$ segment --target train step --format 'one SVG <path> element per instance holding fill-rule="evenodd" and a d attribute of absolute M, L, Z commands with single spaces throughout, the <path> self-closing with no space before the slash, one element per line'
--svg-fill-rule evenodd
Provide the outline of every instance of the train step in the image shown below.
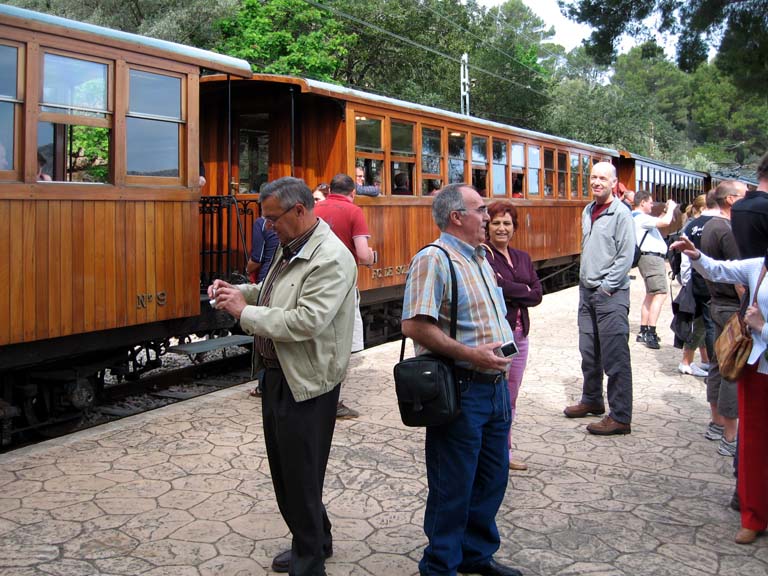
<path fill-rule="evenodd" d="M 168 349 L 168 353 L 184 354 L 188 355 L 193 354 L 197 354 L 234 346 L 243 346 L 253 344 L 253 337 L 245 335 L 231 335 L 224 337 L 214 338 L 173 346 Z"/>

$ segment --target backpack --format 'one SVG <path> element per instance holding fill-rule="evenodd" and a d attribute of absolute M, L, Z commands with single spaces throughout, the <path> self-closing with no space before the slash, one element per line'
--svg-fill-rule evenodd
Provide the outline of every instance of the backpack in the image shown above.
<path fill-rule="evenodd" d="M 679 281 L 681 273 L 682 252 L 675 250 L 668 250 L 667 255 L 670 266 L 670 277 Z M 678 240 L 682 233 L 683 232 L 675 232 L 677 233 L 670 234 L 667 239 L 667 244 L 669 245 Z"/>

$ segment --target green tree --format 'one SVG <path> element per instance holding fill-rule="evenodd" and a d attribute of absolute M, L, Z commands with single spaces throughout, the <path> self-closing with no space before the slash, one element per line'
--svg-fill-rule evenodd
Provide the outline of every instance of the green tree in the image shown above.
<path fill-rule="evenodd" d="M 677 63 L 682 70 L 692 72 L 706 61 L 709 47 L 718 47 L 717 65 L 732 75 L 735 83 L 745 90 L 760 92 L 768 79 L 768 67 L 764 66 L 768 58 L 768 0 L 557 0 L 560 7 L 571 19 L 591 26 L 595 29 L 585 44 L 589 53 L 602 63 L 610 63 L 616 59 L 616 49 L 622 35 L 642 37 L 650 32 L 652 22 L 659 33 L 678 34 Z"/>
<path fill-rule="evenodd" d="M 219 19 L 233 13 L 239 4 L 238 0 L 8 0 L 9 4 L 80 21 L 87 22 L 115 29 L 149 36 L 204 48 L 211 48 L 219 39 L 218 28 L 214 25 Z"/>
<path fill-rule="evenodd" d="M 240 10 L 233 17 L 223 19 L 219 24 L 223 39 L 217 44 L 217 49 L 225 53 L 245 59 L 250 62 L 255 71 L 267 73 L 303 75 L 323 80 L 332 80 L 346 55 L 349 44 L 354 41 L 354 35 L 346 33 L 343 26 L 327 12 L 316 8 L 301 0 L 243 0 Z"/>
<path fill-rule="evenodd" d="M 655 108 L 676 130 L 685 131 L 688 126 L 690 87 L 689 76 L 664 57 L 664 50 L 653 41 L 631 49 L 626 55 L 620 55 L 616 62 L 612 83 Z"/>

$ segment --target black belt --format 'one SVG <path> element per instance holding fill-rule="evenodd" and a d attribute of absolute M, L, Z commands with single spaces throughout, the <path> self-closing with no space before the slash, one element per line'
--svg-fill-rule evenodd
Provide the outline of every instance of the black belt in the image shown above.
<path fill-rule="evenodd" d="M 281 367 L 279 362 L 277 359 L 273 359 L 264 357 L 262 357 L 262 362 L 267 369 L 276 369 L 281 370 Z"/>
<path fill-rule="evenodd" d="M 479 372 L 474 370 L 467 369 L 456 366 L 456 376 L 461 380 L 467 380 L 471 382 L 485 384 L 491 384 L 499 382 L 502 375 L 500 372 L 492 373 Z"/>
<path fill-rule="evenodd" d="M 642 252 L 641 250 L 641 255 L 646 256 L 644 255 L 649 255 L 665 258 L 666 255 L 662 253 L 650 252 Z"/>

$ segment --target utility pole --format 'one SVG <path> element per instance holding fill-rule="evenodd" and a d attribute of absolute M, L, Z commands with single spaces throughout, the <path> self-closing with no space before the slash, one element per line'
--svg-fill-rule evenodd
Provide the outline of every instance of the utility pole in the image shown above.
<path fill-rule="evenodd" d="M 460 80 L 461 94 L 461 114 L 469 116 L 470 114 L 470 86 L 468 62 L 468 53 L 462 53 L 461 62 L 461 76 Z"/>

